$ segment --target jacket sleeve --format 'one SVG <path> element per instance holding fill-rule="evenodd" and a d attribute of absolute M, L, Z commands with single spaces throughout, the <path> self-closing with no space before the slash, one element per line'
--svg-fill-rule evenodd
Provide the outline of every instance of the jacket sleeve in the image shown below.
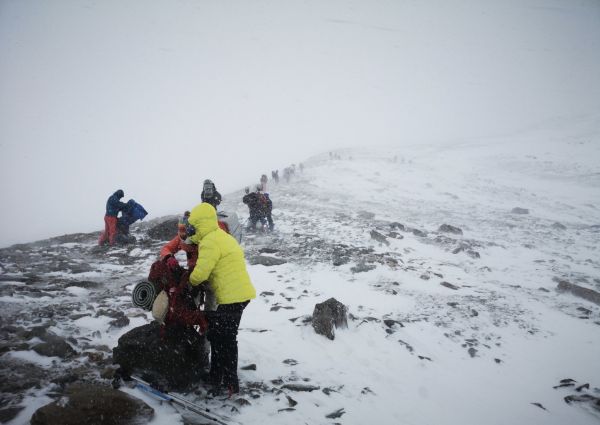
<path fill-rule="evenodd" d="M 170 254 L 176 254 L 180 249 L 179 244 L 179 240 L 180 240 L 179 236 L 177 236 L 174 238 L 166 244 L 164 245 L 159 254 L 161 258 Z"/>
<path fill-rule="evenodd" d="M 199 246 L 198 253 L 198 258 L 194 269 L 190 276 L 190 284 L 195 285 L 193 286 L 200 284 L 208 279 L 220 257 L 220 250 L 214 241 L 206 238 L 204 238 Z"/>

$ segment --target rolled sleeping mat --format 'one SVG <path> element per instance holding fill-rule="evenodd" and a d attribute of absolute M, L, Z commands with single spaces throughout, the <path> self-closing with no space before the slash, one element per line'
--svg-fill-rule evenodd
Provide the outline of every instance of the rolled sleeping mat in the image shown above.
<path fill-rule="evenodd" d="M 135 286 L 132 293 L 132 301 L 135 306 L 150 311 L 157 296 L 158 292 L 156 285 L 150 282 L 146 281 L 142 281 Z"/>

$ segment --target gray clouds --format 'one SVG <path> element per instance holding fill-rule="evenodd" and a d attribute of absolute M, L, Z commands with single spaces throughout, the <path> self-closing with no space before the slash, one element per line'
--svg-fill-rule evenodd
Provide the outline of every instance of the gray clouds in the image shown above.
<path fill-rule="evenodd" d="M 476 0 L 412 2 L 384 1 L 160 1 L 30 1 L 4 1 L 0 5 L 0 134 L 2 217 L 0 246 L 68 232 L 100 229 L 106 197 L 118 187 L 145 205 L 153 216 L 177 212 L 198 203 L 203 178 L 213 178 L 223 194 L 238 188 L 261 174 L 326 150 L 353 145 L 409 143 L 494 135 L 515 131 L 547 120 L 581 115 L 600 108 L 600 5 L 596 1 L 557 0 L 547 4 L 536 1 L 480 1 Z"/>

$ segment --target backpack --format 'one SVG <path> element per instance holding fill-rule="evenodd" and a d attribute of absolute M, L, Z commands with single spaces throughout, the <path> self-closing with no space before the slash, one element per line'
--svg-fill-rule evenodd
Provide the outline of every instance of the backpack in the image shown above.
<path fill-rule="evenodd" d="M 258 193 L 258 200 L 259 204 L 263 210 L 267 210 L 266 209 L 268 202 L 267 197 L 262 193 Z"/>
<path fill-rule="evenodd" d="M 242 237 L 242 227 L 239 221 L 238 216 L 235 212 L 218 211 L 217 216 L 219 224 L 223 224 L 226 228 L 225 230 L 232 236 L 236 239 L 238 243 L 241 243 Z"/>

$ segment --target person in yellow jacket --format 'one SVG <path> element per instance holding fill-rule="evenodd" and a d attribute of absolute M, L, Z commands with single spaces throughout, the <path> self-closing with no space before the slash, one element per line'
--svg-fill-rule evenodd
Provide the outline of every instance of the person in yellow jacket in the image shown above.
<path fill-rule="evenodd" d="M 239 382 L 237 374 L 238 355 L 237 334 L 243 311 L 251 299 L 257 296 L 246 269 L 244 253 L 237 240 L 219 227 L 217 220 L 216 210 L 211 204 L 201 203 L 192 209 L 188 222 L 195 230 L 195 234 L 190 237 L 191 241 L 198 245 L 198 258 L 189 279 L 191 285 L 209 284 L 214 292 L 218 306 L 216 311 L 207 313 L 209 328 L 207 337 L 211 344 L 211 362 L 209 378 L 215 392 L 224 387 L 228 389 L 230 394 L 239 392 Z"/>

